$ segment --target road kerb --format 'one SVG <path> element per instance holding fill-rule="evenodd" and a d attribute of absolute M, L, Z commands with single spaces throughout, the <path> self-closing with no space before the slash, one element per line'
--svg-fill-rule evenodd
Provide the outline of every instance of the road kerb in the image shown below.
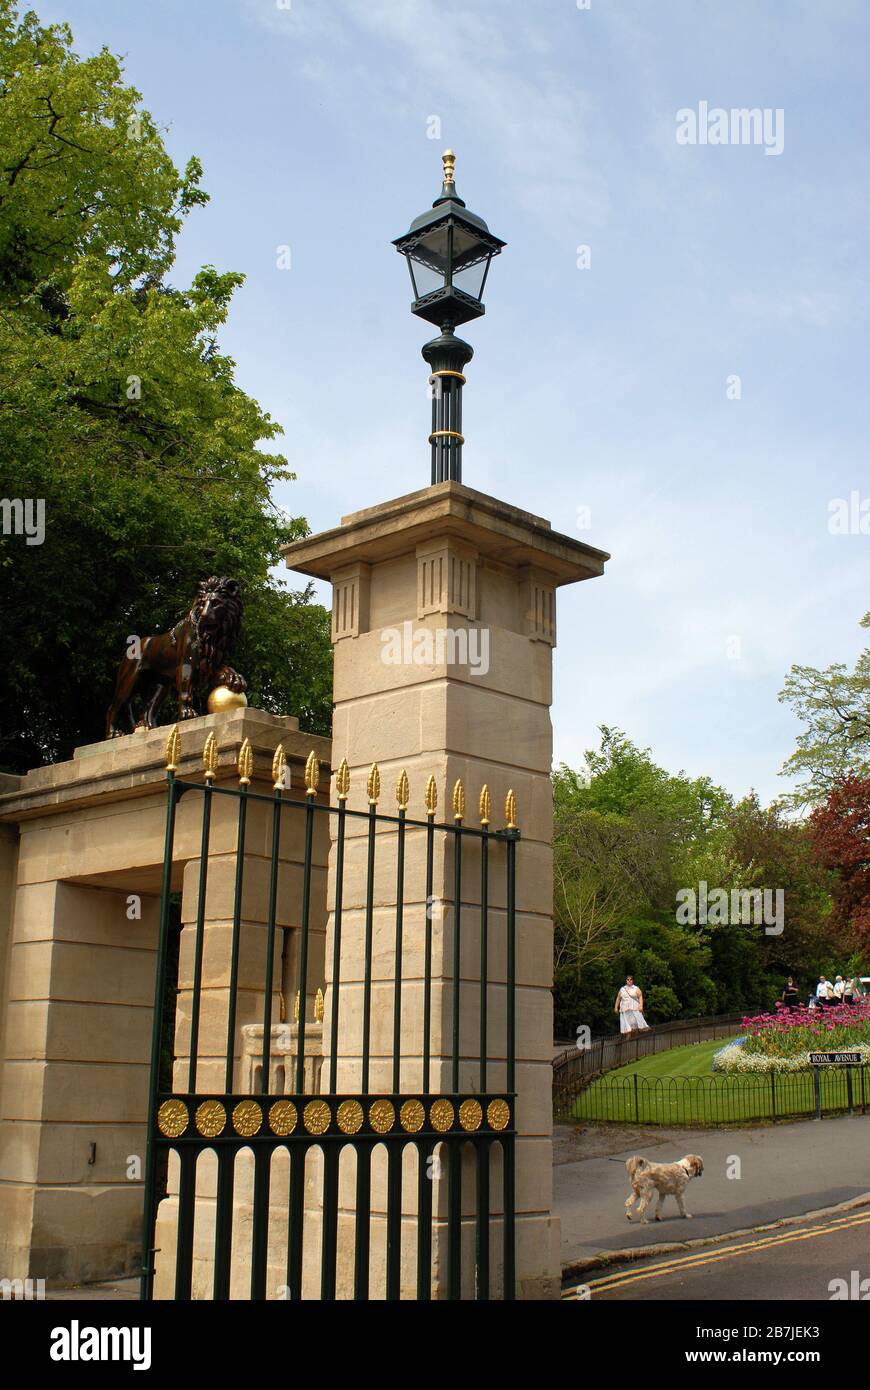
<path fill-rule="evenodd" d="M 870 1204 L 870 1191 L 840 1204 L 779 1219 L 773 1222 L 685 1241 L 675 1241 L 609 1251 L 601 1251 L 594 1255 L 581 1260 L 572 1261 L 562 1267 L 562 1280 L 563 1284 L 593 1270 L 603 1270 L 613 1265 L 642 1260 L 651 1257 L 690 1251 L 785 1227 L 799 1223 L 845 1212 Z"/>

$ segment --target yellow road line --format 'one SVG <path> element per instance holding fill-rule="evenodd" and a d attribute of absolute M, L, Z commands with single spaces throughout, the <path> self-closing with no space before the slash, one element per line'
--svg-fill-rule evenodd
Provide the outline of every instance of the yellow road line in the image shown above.
<path fill-rule="evenodd" d="M 693 1269 L 748 1253 L 769 1249 L 778 1245 L 817 1237 L 870 1223 L 870 1214 L 839 1218 L 820 1226 L 798 1231 L 787 1231 L 740 1244 L 727 1249 L 681 1256 L 658 1264 L 642 1271 L 631 1270 L 604 1276 L 600 1279 L 591 1281 L 587 1286 L 592 1292 L 601 1292 L 686 1268 Z"/>

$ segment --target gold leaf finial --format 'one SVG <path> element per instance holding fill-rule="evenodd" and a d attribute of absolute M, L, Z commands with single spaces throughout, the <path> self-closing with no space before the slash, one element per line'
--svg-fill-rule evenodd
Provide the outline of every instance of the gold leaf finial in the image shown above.
<path fill-rule="evenodd" d="M 488 787 L 485 783 L 480 793 L 479 806 L 479 813 L 481 824 L 487 827 L 490 821 L 491 809 L 491 799 Z"/>
<path fill-rule="evenodd" d="M 465 813 L 465 794 L 461 779 L 457 779 L 453 791 L 452 803 L 454 820 L 461 821 Z"/>
<path fill-rule="evenodd" d="M 306 795 L 310 796 L 316 795 L 318 790 L 320 773 L 319 760 L 313 749 L 309 754 L 305 767 L 305 773 Z"/>
<path fill-rule="evenodd" d="M 206 781 L 210 782 L 214 779 L 216 771 L 218 758 L 216 737 L 214 731 L 210 731 L 206 740 L 203 751 L 203 764 Z"/>
<path fill-rule="evenodd" d="M 300 993 L 298 990 L 295 995 L 294 1006 L 294 1021 L 298 1024 L 300 1015 Z"/>
<path fill-rule="evenodd" d="M 513 789 L 510 789 L 506 795 L 505 804 L 505 816 L 508 829 L 516 829 L 515 819 L 516 817 L 516 799 Z"/>
<path fill-rule="evenodd" d="M 454 151 L 448 148 L 443 152 L 442 157 L 445 184 L 453 184 L 455 180 L 455 163 L 456 157 Z"/>
<path fill-rule="evenodd" d="M 170 733 L 165 747 L 166 769 L 167 772 L 175 773 L 178 769 L 178 762 L 180 755 L 180 737 L 177 725 L 175 725 Z"/>
<path fill-rule="evenodd" d="M 398 779 L 396 790 L 397 805 L 400 810 L 407 810 L 409 798 L 409 781 L 406 771 L 403 769 Z"/>
<path fill-rule="evenodd" d="M 428 816 L 434 816 L 437 809 L 438 800 L 437 789 L 434 777 L 430 775 L 426 784 L 425 797 L 425 803 L 426 811 Z"/>
<path fill-rule="evenodd" d="M 278 743 L 273 758 L 272 765 L 273 787 L 275 791 L 282 790 L 288 785 L 289 781 L 287 774 L 285 750 L 282 743 Z"/>
<path fill-rule="evenodd" d="M 315 998 L 314 1005 L 314 1017 L 316 1022 L 322 1022 L 324 1018 L 325 1006 L 324 995 L 322 989 L 318 988 Z"/>
<path fill-rule="evenodd" d="M 237 765 L 238 769 L 240 784 L 245 785 L 250 784 L 253 767 L 253 757 L 250 739 L 246 737 L 242 743 L 239 752 Z"/>
<path fill-rule="evenodd" d="M 346 758 L 343 758 L 336 774 L 336 788 L 338 799 L 341 801 L 345 800 L 348 796 L 350 784 L 350 776 L 348 764 Z"/>
<path fill-rule="evenodd" d="M 376 761 L 372 766 L 367 781 L 367 793 L 369 805 L 377 805 L 380 794 L 380 774 Z"/>

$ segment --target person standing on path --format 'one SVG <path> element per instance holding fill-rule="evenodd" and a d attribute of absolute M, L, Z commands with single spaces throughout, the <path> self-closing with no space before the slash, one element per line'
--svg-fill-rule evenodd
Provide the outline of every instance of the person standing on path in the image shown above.
<path fill-rule="evenodd" d="M 619 1015 L 620 1023 L 620 1030 L 623 1034 L 648 1028 L 643 1012 L 644 1004 L 642 990 L 634 984 L 633 975 L 627 975 L 625 983 L 618 992 L 613 1011 Z"/>

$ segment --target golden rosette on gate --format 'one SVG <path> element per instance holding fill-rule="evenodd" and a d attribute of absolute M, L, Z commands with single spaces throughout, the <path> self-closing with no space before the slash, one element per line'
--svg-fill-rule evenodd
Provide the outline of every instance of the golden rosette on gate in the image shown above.
<path fill-rule="evenodd" d="M 250 1137 L 256 1134 L 261 1128 L 263 1117 L 261 1107 L 255 1101 L 246 1100 L 238 1103 L 234 1108 L 232 1118 L 235 1132 L 244 1137 Z"/>
<path fill-rule="evenodd" d="M 224 1106 L 218 1100 L 206 1100 L 197 1107 L 195 1118 L 196 1128 L 200 1134 L 206 1137 L 214 1137 L 220 1134 L 225 1128 L 227 1116 Z"/>
<path fill-rule="evenodd" d="M 289 1100 L 279 1100 L 272 1105 L 269 1111 L 269 1126 L 274 1134 L 283 1136 L 292 1133 L 296 1127 L 298 1116 L 296 1106 Z"/>
<path fill-rule="evenodd" d="M 369 1108 L 369 1122 L 371 1126 L 377 1133 L 384 1134 L 390 1131 L 395 1123 L 395 1110 L 393 1104 L 388 1099 L 378 1099 Z"/>
<path fill-rule="evenodd" d="M 440 1133 L 446 1132 L 452 1127 L 455 1117 L 454 1107 L 450 1101 L 442 1098 L 435 1101 L 430 1108 L 430 1121 L 433 1128 Z"/>
<path fill-rule="evenodd" d="M 170 1138 L 175 1138 L 184 1133 L 189 1121 L 189 1115 L 186 1105 L 179 1100 L 169 1100 L 162 1103 L 158 1110 L 157 1123 L 161 1133 Z"/>

